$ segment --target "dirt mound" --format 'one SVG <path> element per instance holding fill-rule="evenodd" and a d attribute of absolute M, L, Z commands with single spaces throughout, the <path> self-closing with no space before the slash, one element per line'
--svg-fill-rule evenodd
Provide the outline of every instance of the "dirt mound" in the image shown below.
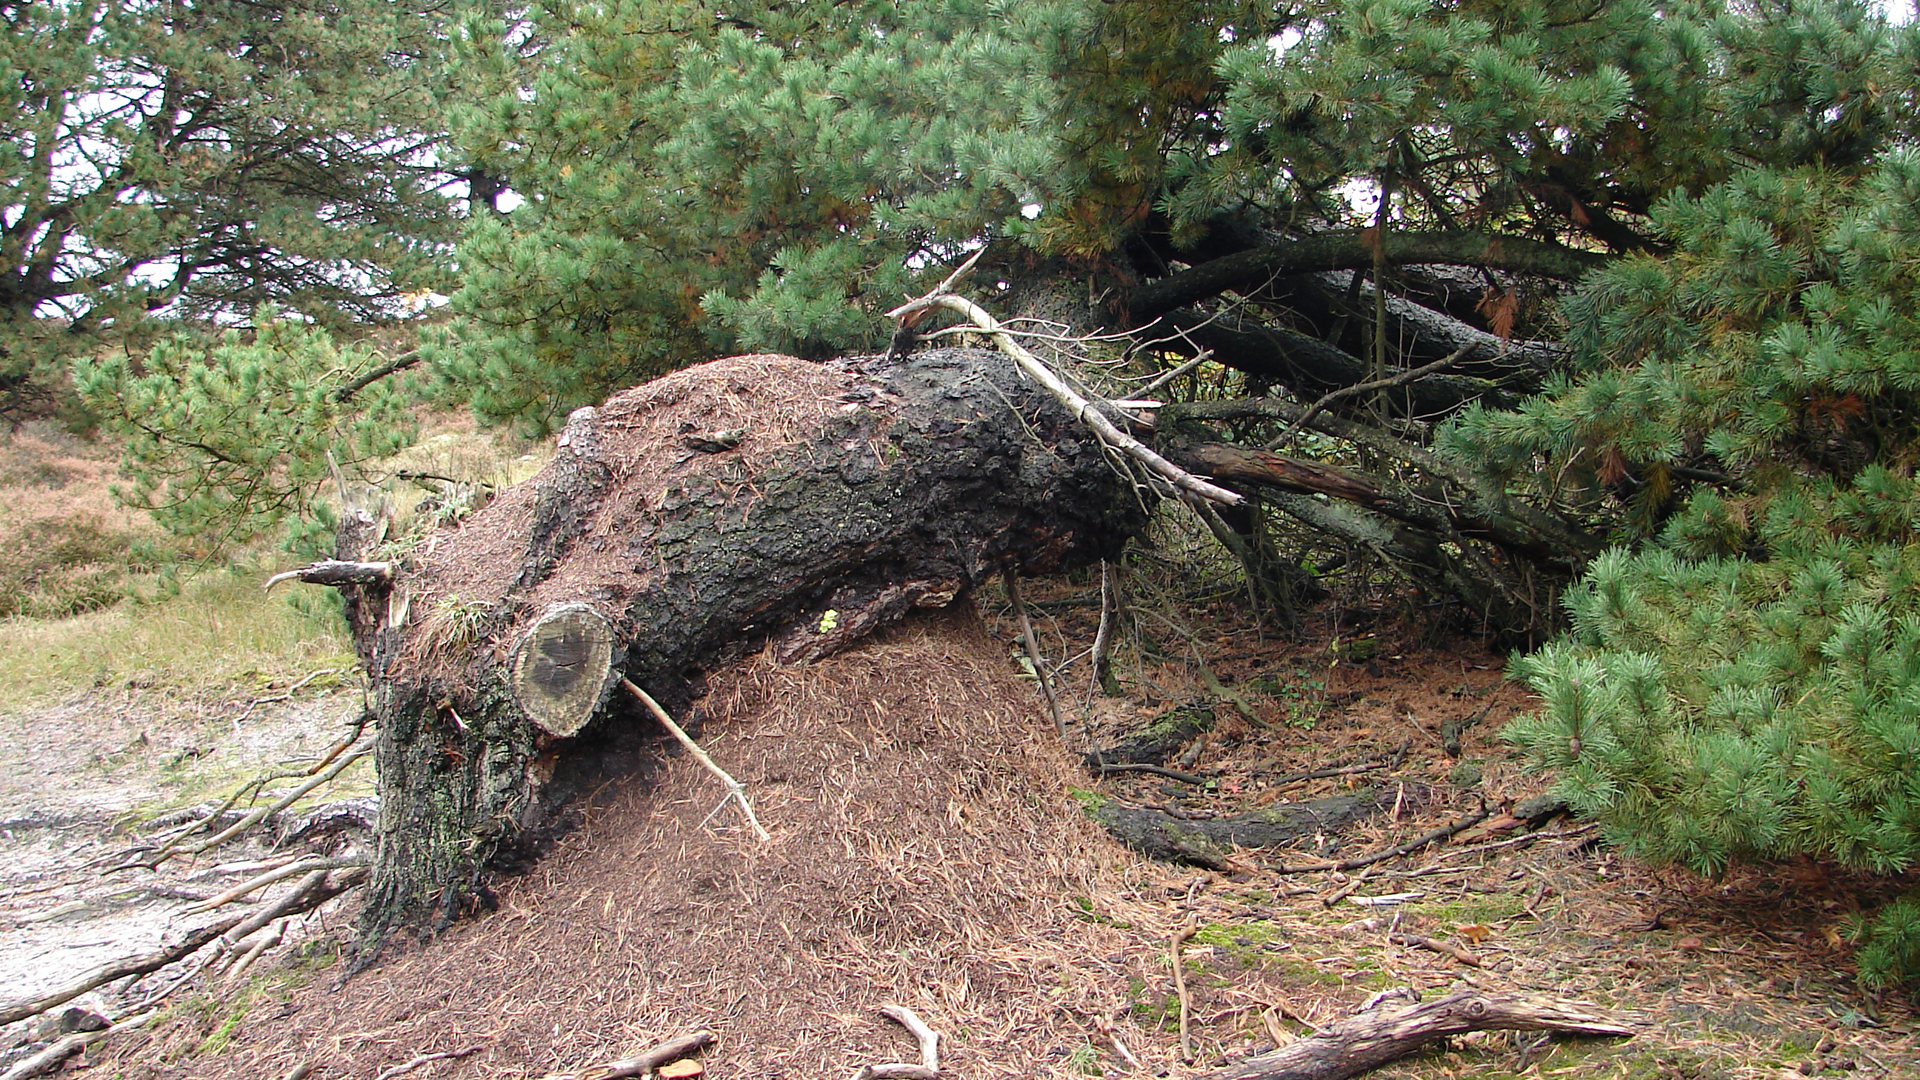
<path fill-rule="evenodd" d="M 756 844 L 710 774 L 682 754 L 598 794 L 584 824 L 530 875 L 501 884 L 497 911 L 334 987 L 330 972 L 294 994 L 277 1013 L 257 1008 L 220 1055 L 184 1057 L 205 1036 L 201 1025 L 177 1023 L 111 1052 L 130 1073 L 171 1077 L 279 1076 L 312 1061 L 316 1076 L 371 1076 L 419 1054 L 479 1049 L 417 1070 L 413 1076 L 536 1076 L 627 1054 L 677 1033 L 708 1027 L 720 1036 L 708 1059 L 709 1076 L 830 1077 L 871 1061 L 915 1060 L 914 1041 L 876 1011 L 885 1002 L 909 1005 L 943 1036 L 954 1076 L 1047 1076 L 1103 1018 L 1121 1017 L 1115 1032 L 1131 1047 L 1151 1041 L 1128 1020 L 1129 988 L 1163 981 L 1165 928 L 1131 902 L 1123 873 L 1133 864 L 1091 826 L 1069 796 L 1070 763 L 1035 716 L 1034 699 L 970 608 L 916 617 L 870 645 L 814 665 L 784 668 L 759 658 L 717 674 L 703 703 L 705 744 L 746 785 L 774 842 Z"/>

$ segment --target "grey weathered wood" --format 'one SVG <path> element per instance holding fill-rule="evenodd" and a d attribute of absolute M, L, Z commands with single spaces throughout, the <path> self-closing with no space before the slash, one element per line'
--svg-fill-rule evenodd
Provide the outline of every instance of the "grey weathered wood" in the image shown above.
<path fill-rule="evenodd" d="M 1200 1080 L 1342 1080 L 1393 1061 L 1441 1038 L 1482 1030 L 1544 1030 L 1591 1036 L 1629 1036 L 1635 1027 L 1582 1005 L 1534 994 L 1481 992 L 1470 988 L 1427 1002 L 1396 1009 L 1379 1008 L 1358 1013 L 1277 1051 L 1204 1076 Z"/>
<path fill-rule="evenodd" d="M 530 627 L 515 650 L 510 679 L 516 700 L 537 725 L 549 734 L 562 737 L 574 735 L 588 722 L 605 698 L 612 681 L 613 635 L 606 618 L 587 604 L 571 603 L 553 606 Z"/>

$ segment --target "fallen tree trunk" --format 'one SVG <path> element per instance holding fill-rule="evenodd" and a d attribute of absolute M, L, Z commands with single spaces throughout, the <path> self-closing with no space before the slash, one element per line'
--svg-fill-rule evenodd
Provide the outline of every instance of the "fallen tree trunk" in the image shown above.
<path fill-rule="evenodd" d="M 1482 1030 L 1544 1030 L 1591 1036 L 1630 1036 L 1634 1027 L 1574 1004 L 1539 995 L 1463 990 L 1433 1001 L 1391 1010 L 1365 1010 L 1281 1049 L 1205 1076 L 1202 1080 L 1341 1080 L 1378 1067 L 1442 1038 Z"/>
<path fill-rule="evenodd" d="M 653 720 L 611 689 L 625 676 L 677 713 L 695 699 L 702 672 L 765 645 L 792 661 L 840 650 L 916 607 L 944 605 L 1001 570 L 1048 574 L 1113 556 L 1144 525 L 1148 499 L 1071 414 L 992 353 L 938 348 L 895 362 L 872 360 L 815 364 L 780 356 L 737 357 L 680 371 L 572 415 L 551 466 L 460 523 L 429 536 L 407 555 L 342 548 L 344 562 L 394 561 L 391 573 L 343 585 L 357 646 L 371 677 L 382 810 L 361 939 L 374 945 L 395 927 L 437 928 L 482 891 L 482 873 L 552 825 L 567 793 L 586 781 L 584 765 L 627 732 L 657 732 Z"/>

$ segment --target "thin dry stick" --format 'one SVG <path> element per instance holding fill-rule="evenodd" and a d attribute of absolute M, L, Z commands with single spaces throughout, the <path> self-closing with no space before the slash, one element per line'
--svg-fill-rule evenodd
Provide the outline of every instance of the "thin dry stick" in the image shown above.
<path fill-rule="evenodd" d="M 1020 623 L 1026 650 L 1033 667 L 1056 732 L 1063 743 L 1068 739 L 1067 730 L 1034 632 L 1018 589 L 1015 571 L 1009 569 L 1003 572 L 1003 580 L 1009 601 Z"/>
<path fill-rule="evenodd" d="M 1272 867 L 1273 872 L 1283 874 L 1337 870 L 1346 871 L 1358 869 L 1407 854 L 1452 836 L 1486 819 L 1490 814 L 1490 809 L 1483 805 L 1480 809 L 1457 821 L 1389 849 L 1343 861 L 1281 866 Z"/>
<path fill-rule="evenodd" d="M 1243 496 L 1182 470 L 1114 425 L 1092 402 L 1069 386 L 1056 372 L 1001 329 L 999 322 L 983 309 L 960 296 L 936 292 L 887 312 L 889 318 L 902 319 L 918 315 L 939 306 L 962 314 L 984 330 L 1015 363 L 1017 367 L 1048 390 L 1107 445 L 1140 463 L 1155 475 L 1183 491 L 1214 502 L 1235 506 L 1245 501 Z"/>
<path fill-rule="evenodd" d="M 630 680 L 622 676 L 621 684 L 642 702 L 682 745 L 709 771 L 727 787 L 730 799 L 737 800 L 754 832 L 762 842 L 771 841 L 771 836 L 758 820 L 747 798 L 744 787 L 717 764 L 670 716 L 653 698 Z"/>
<path fill-rule="evenodd" d="M 1203 349 L 1200 353 L 1177 367 L 1162 374 L 1141 388 L 1130 392 L 1132 397 L 1145 397 L 1155 392 L 1180 377 L 1193 371 L 1213 357 L 1212 349 Z"/>
<path fill-rule="evenodd" d="M 316 870 L 335 869 L 366 865 L 365 859 L 331 859 L 305 855 L 299 860 L 279 866 L 249 880 L 233 886 L 221 893 L 183 909 L 181 914 L 196 914 L 214 909 L 236 901 L 257 890 L 285 878 Z"/>
<path fill-rule="evenodd" d="M 1292 436 L 1333 402 L 1355 395 L 1399 386 L 1437 372 L 1458 362 L 1474 347 L 1470 342 L 1440 360 L 1390 376 L 1331 391 L 1317 400 L 1302 414 L 1265 445 L 1265 449 L 1272 450 L 1284 445 Z"/>
<path fill-rule="evenodd" d="M 938 1080 L 939 1072 L 938 1041 L 940 1036 L 925 1024 L 911 1009 L 896 1005 L 885 1005 L 880 1008 L 881 1012 L 905 1026 L 918 1040 L 922 1060 L 919 1064 L 893 1063 L 862 1066 L 850 1080 Z"/>
<path fill-rule="evenodd" d="M 1457 946 L 1445 941 L 1423 935 L 1400 932 L 1390 934 L 1389 939 L 1392 943 L 1422 948 L 1449 956 L 1462 963 L 1474 967 L 1482 967 L 1482 961 L 1475 955 Z"/>
<path fill-rule="evenodd" d="M 388 1080 L 406 1074 L 434 1061 L 465 1058 L 484 1048 L 484 1044 L 477 1044 L 461 1050 L 418 1055 L 410 1061 L 388 1069 L 378 1075 L 375 1080 Z"/>
<path fill-rule="evenodd" d="M 1362 869 L 1343 886 L 1322 899 L 1323 906 L 1332 907 L 1341 900 L 1355 892 L 1366 879 L 1372 868 L 1368 867 Z"/>
<path fill-rule="evenodd" d="M 253 699 L 242 713 L 232 721 L 236 725 L 248 719 L 255 710 L 262 705 L 290 700 L 297 692 L 310 682 L 323 676 L 336 674 L 340 669 L 335 668 L 312 672 L 291 685 L 283 694 Z"/>
<path fill-rule="evenodd" d="M 715 1038 L 713 1032 L 702 1030 L 671 1039 L 638 1055 L 606 1063 L 581 1075 L 581 1080 L 619 1080 L 623 1078 L 640 1077 L 667 1063 L 678 1060 L 711 1044 Z"/>
<path fill-rule="evenodd" d="M 1172 936 L 1170 950 L 1175 986 L 1180 1005 L 1179 1026 L 1181 1054 L 1184 1061 L 1191 1062 L 1193 1057 L 1190 1030 L 1191 1013 L 1192 1009 L 1191 998 L 1185 981 L 1181 951 L 1182 944 L 1197 933 L 1197 922 L 1195 916 L 1189 916 L 1187 922 Z"/>
<path fill-rule="evenodd" d="M 201 853 L 230 839 L 261 821 L 271 817 L 322 785 L 332 780 L 348 767 L 372 753 L 372 747 L 367 747 L 345 757 L 284 796 L 269 807 L 253 811 L 229 828 L 185 851 L 192 854 Z"/>

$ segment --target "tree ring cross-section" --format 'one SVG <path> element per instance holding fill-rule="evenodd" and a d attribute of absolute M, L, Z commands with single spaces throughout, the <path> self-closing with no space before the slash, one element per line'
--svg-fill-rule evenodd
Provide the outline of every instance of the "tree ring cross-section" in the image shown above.
<path fill-rule="evenodd" d="M 559 737 L 573 736 L 588 722 L 605 697 L 612 678 L 612 630 L 605 618 L 587 604 L 571 603 L 554 606 L 538 619 L 522 639 L 515 652 L 511 680 L 515 696 L 528 715 L 544 732 Z"/>

